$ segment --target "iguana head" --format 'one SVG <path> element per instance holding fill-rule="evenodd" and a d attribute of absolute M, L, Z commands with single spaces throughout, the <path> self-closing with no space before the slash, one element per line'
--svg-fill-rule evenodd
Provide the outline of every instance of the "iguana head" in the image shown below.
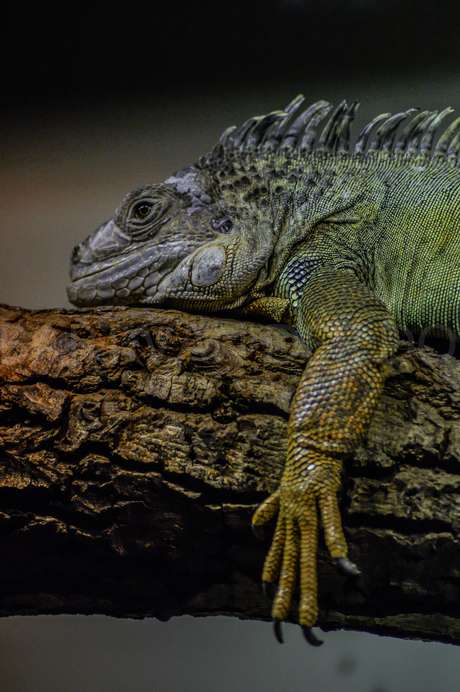
<path fill-rule="evenodd" d="M 339 187 L 343 185 L 340 171 L 348 176 L 350 126 L 358 104 L 340 104 L 317 139 L 317 127 L 332 106 L 322 100 L 301 111 L 303 97 L 299 96 L 283 110 L 250 119 L 238 129 L 230 128 L 225 131 L 216 147 L 193 167 L 185 168 L 161 183 L 140 188 L 128 194 L 111 220 L 101 226 L 72 252 L 69 300 L 80 307 L 108 304 L 146 304 L 208 311 L 234 308 L 264 295 L 268 285 L 274 281 L 295 247 L 305 240 L 309 231 L 351 204 L 350 195 L 337 197 L 333 183 L 332 162 Z M 451 108 L 438 113 L 425 111 L 413 118 L 395 142 L 397 126 L 415 110 L 393 115 L 381 114 L 369 123 L 358 137 L 351 158 L 358 163 L 364 157 L 387 164 L 391 152 L 411 156 L 430 151 L 436 128 Z M 451 125 L 438 142 L 434 156 L 441 159 L 451 152 L 457 155 L 455 135 L 460 128 L 460 117 Z M 377 124 L 378 130 L 367 145 L 371 132 Z"/>
<path fill-rule="evenodd" d="M 83 242 L 74 248 L 70 268 L 71 283 L 68 287 L 69 300 L 79 306 L 93 306 L 105 304 L 151 304 L 207 310 L 231 308 L 241 304 L 271 252 L 272 243 L 269 223 L 264 225 L 262 219 L 251 217 L 248 208 L 238 210 L 228 195 L 222 194 L 213 176 L 195 167 L 189 167 L 180 171 L 162 183 L 142 187 L 128 194 L 111 220 L 101 226 Z"/>
<path fill-rule="evenodd" d="M 68 290 L 69 300 L 80 307 L 108 304 L 151 304 L 207 311 L 233 308 L 264 294 L 264 289 L 276 273 L 276 262 L 282 260 L 283 253 L 273 253 L 281 225 L 275 214 L 283 217 L 292 186 L 285 178 L 286 162 L 296 144 L 301 144 L 303 154 L 314 139 L 317 124 L 329 109 L 329 104 L 320 101 L 298 116 L 303 97 L 298 97 L 284 110 L 253 118 L 237 130 L 233 127 L 226 130 L 217 146 L 193 167 L 185 168 L 161 183 L 140 188 L 128 194 L 111 220 L 101 226 L 73 251 L 70 270 L 71 280 Z"/>

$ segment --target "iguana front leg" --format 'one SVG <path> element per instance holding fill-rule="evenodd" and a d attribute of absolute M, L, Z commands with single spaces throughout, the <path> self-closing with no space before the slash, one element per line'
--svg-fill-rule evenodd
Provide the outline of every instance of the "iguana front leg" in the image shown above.
<path fill-rule="evenodd" d="M 362 284 L 351 274 L 329 270 L 311 279 L 293 306 L 298 330 L 303 341 L 310 347 L 319 344 L 304 371 L 293 401 L 288 429 L 288 450 L 285 469 L 279 488 L 255 512 L 252 523 L 256 526 L 263 524 L 278 512 L 278 520 L 272 544 L 264 565 L 263 580 L 267 582 L 279 581 L 272 610 L 277 636 L 282 642 L 279 622 L 287 617 L 299 569 L 300 587 L 299 620 L 310 643 L 319 643 L 309 630 L 317 620 L 317 585 L 316 562 L 318 509 L 322 520 L 326 543 L 333 558 L 349 571 L 358 570 L 347 560 L 347 546 L 342 527 L 337 499 L 343 457 L 352 451 L 368 427 L 385 378 L 385 360 L 396 351 L 398 343 L 398 334 L 395 322 L 386 307 Z"/>

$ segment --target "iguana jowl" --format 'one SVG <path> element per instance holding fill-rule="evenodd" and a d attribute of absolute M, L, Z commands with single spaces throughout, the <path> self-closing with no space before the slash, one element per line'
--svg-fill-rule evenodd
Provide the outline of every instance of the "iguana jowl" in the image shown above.
<path fill-rule="evenodd" d="M 333 558 L 347 572 L 358 573 L 349 560 L 337 502 L 342 462 L 367 429 L 384 382 L 388 359 L 398 347 L 398 329 L 416 334 L 434 326 L 431 333 L 460 335 L 460 173 L 457 157 L 460 146 L 460 117 L 447 128 L 432 151 L 436 128 L 451 109 L 438 112 L 381 114 L 366 126 L 349 153 L 349 128 L 358 104 L 341 103 L 318 136 L 318 125 L 332 107 L 323 100 L 302 111 L 303 97 L 298 97 L 284 110 L 251 119 L 239 129 L 229 128 L 211 153 L 161 183 L 136 189 L 126 197 L 112 220 L 103 225 L 73 251 L 69 299 L 78 306 L 109 304 L 140 304 L 206 312 L 238 308 L 295 325 L 304 344 L 314 351 L 294 396 L 288 428 L 288 454 L 280 487 L 256 510 L 252 523 L 257 527 L 278 514 L 278 522 L 262 575 L 265 582 L 279 581 L 272 611 L 277 635 L 281 640 L 280 621 L 286 618 L 299 570 L 301 592 L 298 618 L 310 643 L 319 643 L 310 629 L 317 621 L 316 564 L 318 509 L 322 519 L 326 542 Z"/>

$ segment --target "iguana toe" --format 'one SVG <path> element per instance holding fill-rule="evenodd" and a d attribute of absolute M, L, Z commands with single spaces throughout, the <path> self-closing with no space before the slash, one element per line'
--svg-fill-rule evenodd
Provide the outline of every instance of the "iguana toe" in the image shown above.
<path fill-rule="evenodd" d="M 280 619 L 274 618 L 274 630 L 275 636 L 277 640 L 280 644 L 284 644 L 284 639 L 282 633 L 282 622 Z"/>
<path fill-rule="evenodd" d="M 324 643 L 321 639 L 320 641 L 313 632 L 311 628 L 306 626 L 301 626 L 302 631 L 305 638 L 307 642 L 311 645 L 316 647 L 320 646 Z"/>
<path fill-rule="evenodd" d="M 334 562 L 338 569 L 344 574 L 351 576 L 360 576 L 361 573 L 357 566 L 352 562 L 350 561 L 348 557 L 342 557 L 338 558 L 334 558 Z"/>

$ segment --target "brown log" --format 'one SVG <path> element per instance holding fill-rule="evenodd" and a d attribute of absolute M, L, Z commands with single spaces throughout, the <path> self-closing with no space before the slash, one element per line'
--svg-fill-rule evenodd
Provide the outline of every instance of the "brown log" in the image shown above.
<path fill-rule="evenodd" d="M 277 485 L 283 466 L 289 404 L 308 357 L 297 336 L 277 326 L 151 309 L 115 309 L 30 311 L 3 306 L 0 314 L 0 615 L 54 613 L 99 613 L 124 617 L 225 614 L 254 619 L 269 619 L 270 606 L 261 590 L 260 576 L 272 529 L 261 542 L 251 534 L 250 521 L 255 506 Z M 327 630 L 343 627 L 393 635 L 460 643 L 460 367 L 456 359 L 426 347 L 414 349 L 406 343 L 393 361 L 387 384 L 366 440 L 346 464 L 341 504 L 351 558 L 363 571 L 359 579 L 338 575 L 322 542 L 319 555 L 320 626 Z"/>

